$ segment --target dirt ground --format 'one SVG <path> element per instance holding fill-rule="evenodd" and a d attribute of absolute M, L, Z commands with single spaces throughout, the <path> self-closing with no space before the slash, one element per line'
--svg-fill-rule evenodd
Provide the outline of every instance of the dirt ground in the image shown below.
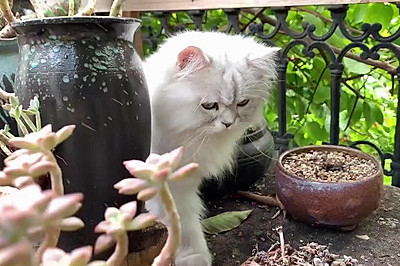
<path fill-rule="evenodd" d="M 255 209 L 246 220 L 236 229 L 217 235 L 207 235 L 209 246 L 214 257 L 214 266 L 228 266 L 240 265 L 256 250 L 266 250 L 279 239 L 272 229 L 282 224 L 286 242 L 296 248 L 309 242 L 317 242 L 322 245 L 328 245 L 331 252 L 341 255 L 351 256 L 365 265 L 384 266 L 389 265 L 400 266 L 400 188 L 385 187 L 384 199 L 380 208 L 364 221 L 352 232 L 345 232 L 329 229 L 315 227 L 295 221 L 289 217 L 285 220 L 281 214 L 275 219 L 271 220 L 277 209 L 273 207 L 260 206 L 259 204 L 245 200 L 234 195 L 206 201 L 209 210 L 208 217 L 226 211 Z M 256 185 L 256 190 L 266 193 L 273 193 L 273 178 L 265 177 Z M 370 239 L 366 240 L 365 234 Z"/>

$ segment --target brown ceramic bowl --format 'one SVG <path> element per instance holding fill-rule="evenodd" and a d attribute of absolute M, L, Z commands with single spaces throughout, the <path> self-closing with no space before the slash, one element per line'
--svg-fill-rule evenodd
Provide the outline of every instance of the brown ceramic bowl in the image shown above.
<path fill-rule="evenodd" d="M 338 146 L 326 145 L 321 146 L 309 146 L 293 149 L 286 152 L 281 155 L 278 162 L 275 167 L 276 187 L 278 196 L 287 211 L 293 218 L 319 226 L 338 228 L 344 230 L 351 230 L 355 228 L 361 220 L 367 217 L 379 206 L 383 192 L 383 172 L 381 167 L 377 160 L 370 156 L 356 149 Z M 360 180 L 349 182 L 322 182 L 307 180 L 303 178 L 291 175 L 284 167 L 282 163 L 286 156 L 292 153 L 302 153 L 310 150 L 319 150 L 340 151 L 352 154 L 356 156 L 372 160 L 376 165 L 376 172 L 371 173 L 369 177 Z"/>

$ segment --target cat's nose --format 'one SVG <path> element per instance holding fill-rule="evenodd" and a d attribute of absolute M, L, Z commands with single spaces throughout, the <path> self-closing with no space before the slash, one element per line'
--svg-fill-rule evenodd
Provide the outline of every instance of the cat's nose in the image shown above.
<path fill-rule="evenodd" d="M 222 122 L 223 126 L 224 124 L 226 128 L 229 128 L 232 124 L 233 123 L 227 122 Z"/>

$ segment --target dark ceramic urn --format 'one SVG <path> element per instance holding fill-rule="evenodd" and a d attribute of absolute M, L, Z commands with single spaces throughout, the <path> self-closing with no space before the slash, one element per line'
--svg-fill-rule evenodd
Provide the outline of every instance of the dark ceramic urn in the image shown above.
<path fill-rule="evenodd" d="M 94 244 L 96 236 L 93 230 L 96 224 L 102 220 L 106 207 L 122 205 L 133 197 L 120 196 L 112 186 L 123 178 L 129 175 L 123 166 L 122 161 L 130 159 L 144 159 L 148 156 L 150 149 L 151 126 L 149 98 L 140 59 L 133 45 L 135 31 L 140 27 L 140 20 L 108 17 L 57 17 L 19 22 L 12 25 L 18 33 L 19 57 L 19 65 L 16 81 L 16 93 L 25 109 L 34 96 L 38 96 L 41 104 L 40 108 L 43 124 L 53 124 L 53 130 L 57 130 L 66 125 L 73 124 L 77 126 L 72 137 L 57 148 L 55 152 L 63 172 L 65 193 L 84 192 L 83 206 L 77 215 L 85 221 L 85 228 L 76 232 L 62 234 L 59 245 L 67 250 L 89 244 Z"/>

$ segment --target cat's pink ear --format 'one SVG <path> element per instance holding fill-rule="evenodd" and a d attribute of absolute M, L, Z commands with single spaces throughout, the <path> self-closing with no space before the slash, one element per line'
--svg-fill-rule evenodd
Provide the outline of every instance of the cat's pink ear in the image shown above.
<path fill-rule="evenodd" d="M 181 71 L 182 70 L 186 69 L 191 72 L 199 70 L 205 67 L 209 64 L 209 60 L 200 48 L 193 46 L 188 46 L 178 54 L 177 63 L 177 65 Z"/>

